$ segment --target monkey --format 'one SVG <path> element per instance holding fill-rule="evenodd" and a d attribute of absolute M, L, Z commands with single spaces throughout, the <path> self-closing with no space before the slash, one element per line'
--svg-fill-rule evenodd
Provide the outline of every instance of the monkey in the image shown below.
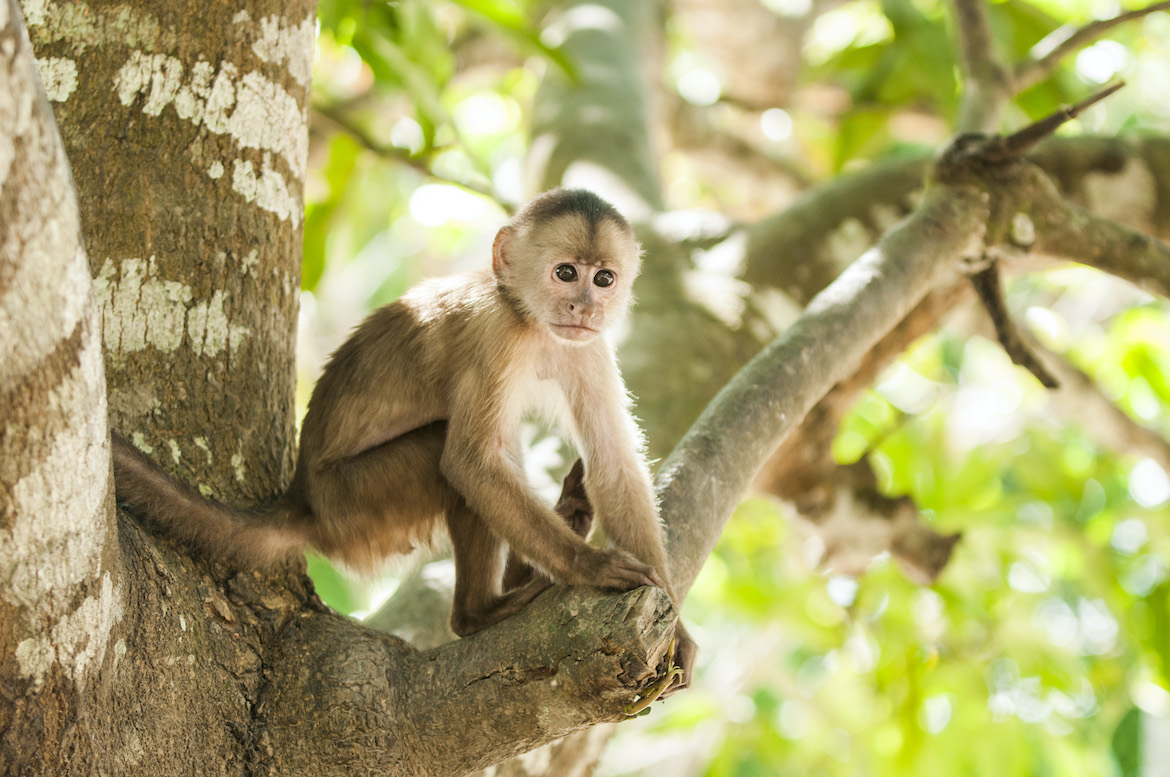
<path fill-rule="evenodd" d="M 313 391 L 302 425 L 296 466 L 288 489 L 271 503 L 251 510 L 236 509 L 206 498 L 169 477 L 125 439 L 113 437 L 115 494 L 123 505 L 197 552 L 246 567 L 267 567 L 308 546 L 354 570 L 374 570 L 390 555 L 408 553 L 445 523 L 457 568 L 450 627 L 458 637 L 475 633 L 516 613 L 554 582 L 619 590 L 658 585 L 680 606 L 671 584 L 661 524 L 640 434 L 629 410 L 629 397 L 604 330 L 628 311 L 642 252 L 628 221 L 610 204 L 588 190 L 556 188 L 531 200 L 494 236 L 490 270 L 421 282 L 396 301 L 373 312 L 330 357 Z M 540 501 L 525 482 L 519 436 L 520 419 L 533 412 L 541 414 L 575 442 L 585 466 L 567 479 L 559 514 Z M 674 632 L 674 661 L 684 671 L 669 692 L 688 686 L 697 648 L 679 619 Z M 595 515 L 614 547 L 596 547 L 584 541 Z"/>

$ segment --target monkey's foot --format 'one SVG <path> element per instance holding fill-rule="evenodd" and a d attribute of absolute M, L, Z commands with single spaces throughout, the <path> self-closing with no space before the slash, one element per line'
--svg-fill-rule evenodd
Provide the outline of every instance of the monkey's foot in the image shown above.
<path fill-rule="evenodd" d="M 485 629 L 517 613 L 553 584 L 549 579 L 542 575 L 491 600 L 472 603 L 458 600 L 454 603 L 450 619 L 450 627 L 456 635 L 462 637 Z"/>
<path fill-rule="evenodd" d="M 666 661 L 667 669 L 663 676 L 657 678 L 649 685 L 638 692 L 637 698 L 625 707 L 623 711 L 629 718 L 649 713 L 649 708 L 673 683 L 675 679 L 683 675 L 683 669 L 673 663 L 677 640 L 672 639 L 668 651 Z"/>

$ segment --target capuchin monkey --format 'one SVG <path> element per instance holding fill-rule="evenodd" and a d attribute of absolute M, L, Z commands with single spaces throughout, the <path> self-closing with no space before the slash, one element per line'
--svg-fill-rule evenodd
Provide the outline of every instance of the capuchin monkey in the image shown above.
<path fill-rule="evenodd" d="M 196 551 L 246 567 L 269 566 L 310 545 L 329 558 L 359 570 L 376 570 L 386 558 L 428 542 L 438 521 L 445 522 L 453 548 L 457 576 L 450 626 L 460 636 L 479 631 L 519 611 L 553 582 L 625 590 L 651 585 L 666 588 L 676 606 L 651 478 L 611 345 L 600 335 L 628 310 L 641 252 L 629 223 L 610 205 L 589 191 L 554 189 L 531 201 L 495 236 L 491 271 L 424 282 L 368 317 L 329 360 L 313 392 L 302 427 L 296 470 L 288 490 L 268 506 L 245 511 L 217 503 L 172 480 L 125 439 L 113 437 L 116 493 L 124 505 Z M 553 422 L 576 443 L 585 464 L 569 474 L 557 512 L 540 501 L 525 481 L 519 432 L 522 417 L 535 411 Z M 696 648 L 680 619 L 675 630 L 674 662 L 684 671 L 672 691 L 689 684 Z M 594 514 L 615 548 L 594 547 L 585 541 Z"/>

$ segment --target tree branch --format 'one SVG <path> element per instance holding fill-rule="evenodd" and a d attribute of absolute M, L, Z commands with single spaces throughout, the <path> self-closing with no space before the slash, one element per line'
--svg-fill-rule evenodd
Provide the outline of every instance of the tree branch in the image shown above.
<path fill-rule="evenodd" d="M 771 457 L 752 486 L 790 503 L 824 544 L 822 563 L 838 571 L 857 572 L 881 552 L 890 552 L 911 579 L 929 585 L 944 569 L 956 537 L 939 534 L 922 522 L 913 504 L 907 498 L 891 499 L 879 494 L 868 467 L 837 465 L 830 452 L 840 421 L 863 390 L 871 386 L 877 378 L 913 341 L 937 329 L 945 317 L 969 298 L 973 286 L 957 275 L 952 283 L 943 283 L 926 297 L 866 355 L 853 375 L 834 386 Z"/>
<path fill-rule="evenodd" d="M 668 528 L 669 556 L 676 560 L 672 575 L 679 590 L 688 590 L 738 502 L 766 458 L 834 385 L 851 374 L 865 354 L 937 284 L 948 266 L 977 247 L 989 210 L 987 201 L 975 186 L 938 184 L 927 189 L 922 205 L 907 219 L 886 233 L 877 244 L 816 297 L 796 323 L 746 365 L 713 401 L 663 465 L 658 480 L 663 516 Z"/>
<path fill-rule="evenodd" d="M 980 298 L 983 307 L 990 316 L 998 341 L 1013 363 L 1026 369 L 1044 386 L 1051 389 L 1059 386 L 1058 381 L 1034 352 L 1028 339 L 1016 326 L 1008 313 L 1002 290 L 998 261 L 993 260 L 990 265 L 972 276 L 972 283 Z"/>
<path fill-rule="evenodd" d="M 1155 238 L 1112 220 L 1101 217 L 1084 208 L 1065 201 L 1046 177 L 1034 169 L 1034 194 L 1027 211 L 1035 227 L 1036 239 L 1029 249 L 1034 253 L 1053 258 L 1086 264 L 1122 278 L 1149 292 L 1170 298 L 1170 246 Z"/>
<path fill-rule="evenodd" d="M 1011 134 L 996 139 L 996 148 L 989 158 L 996 160 L 1005 160 L 1011 158 L 1017 158 L 1030 151 L 1039 143 L 1054 134 L 1060 126 L 1077 117 L 1087 109 L 1121 89 L 1125 84 L 1119 81 L 1104 88 L 1071 106 L 1064 106 L 1045 117 Z"/>
<path fill-rule="evenodd" d="M 279 641 L 280 651 L 266 672 L 270 682 L 260 705 L 267 765 L 278 773 L 307 772 L 323 775 L 360 773 L 417 774 L 423 764 L 429 777 L 467 774 L 603 721 L 623 719 L 622 708 L 654 677 L 672 631 L 669 597 L 659 589 L 644 588 L 614 596 L 583 588 L 558 587 L 548 591 L 516 615 L 480 633 L 419 653 L 398 639 L 374 632 L 331 612 L 293 619 Z M 435 742 L 459 741 L 458 748 L 435 749 Z"/>
<path fill-rule="evenodd" d="M 998 126 L 1002 110 L 1012 93 L 1011 74 L 995 53 L 993 38 L 987 18 L 984 0 L 953 0 L 957 36 L 960 52 L 960 63 L 964 76 L 963 94 L 956 122 L 956 132 L 993 132 Z"/>
<path fill-rule="evenodd" d="M 1033 47 L 1033 57 L 1016 65 L 1014 79 L 1016 91 L 1023 91 L 1050 75 L 1063 58 L 1074 51 L 1097 39 L 1115 27 L 1158 11 L 1170 10 L 1170 1 L 1162 1 L 1149 6 L 1120 14 L 1110 19 L 1095 21 L 1078 29 L 1067 25 L 1055 30 Z"/>
<path fill-rule="evenodd" d="M 780 288 L 801 306 L 832 281 L 865 247 L 864 243 L 848 252 L 836 248 L 845 243 L 847 248 L 868 238 L 844 239 L 847 225 L 862 225 L 873 241 L 890 221 L 908 214 L 920 191 L 930 159 L 926 154 L 874 165 L 814 187 L 784 211 L 744 228 L 746 243 L 742 279 L 753 287 Z M 1151 137 L 1131 141 L 1086 136 L 1049 138 L 1028 156 L 1060 185 L 1060 195 L 1089 207 L 1095 203 L 1085 198 L 1091 188 L 1110 180 L 1125 181 L 1127 171 L 1148 170 L 1151 181 L 1170 180 L 1170 140 Z M 1170 189 L 1150 187 L 1149 200 L 1126 210 L 1130 225 L 1149 228 L 1162 235 L 1170 235 Z M 1109 193 L 1107 205 L 1117 202 L 1117 194 Z"/>

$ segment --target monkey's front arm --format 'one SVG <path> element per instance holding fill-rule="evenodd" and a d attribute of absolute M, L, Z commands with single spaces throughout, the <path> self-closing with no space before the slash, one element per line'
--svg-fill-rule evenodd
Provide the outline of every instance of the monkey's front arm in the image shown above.
<path fill-rule="evenodd" d="M 566 389 L 586 464 L 586 491 L 607 536 L 618 546 L 654 567 L 677 610 L 681 611 L 681 601 L 674 590 L 669 575 L 669 562 L 648 467 L 643 454 L 639 431 L 628 409 L 627 393 L 608 345 L 599 342 L 586 359 L 580 359 L 572 376 L 580 383 Z M 697 649 L 681 619 L 676 624 L 671 663 L 682 671 L 658 693 L 666 695 L 690 685 Z"/>
<path fill-rule="evenodd" d="M 441 464 L 443 475 L 481 520 L 520 555 L 541 567 L 557 582 L 627 590 L 643 585 L 663 585 L 651 566 L 620 550 L 595 548 L 576 535 L 557 514 L 530 491 L 509 454 L 512 431 L 508 423 L 501 390 L 483 375 L 470 374 L 461 381 L 454 399 Z"/>

